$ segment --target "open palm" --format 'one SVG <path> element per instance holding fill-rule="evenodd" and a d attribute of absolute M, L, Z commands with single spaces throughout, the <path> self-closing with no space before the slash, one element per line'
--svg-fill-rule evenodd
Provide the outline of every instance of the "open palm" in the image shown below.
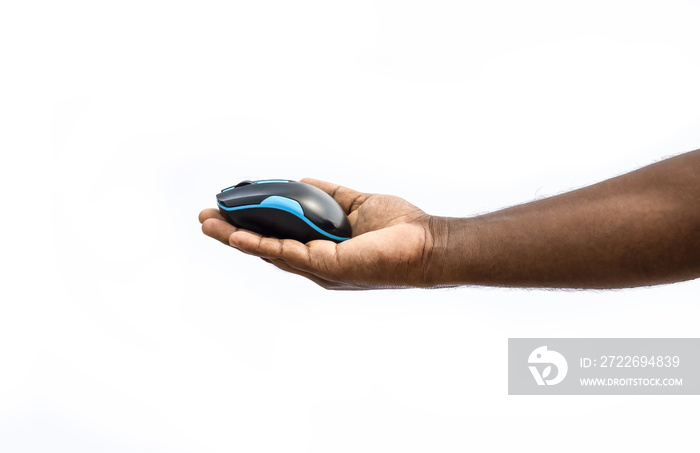
<path fill-rule="evenodd" d="M 322 189 L 334 198 L 348 215 L 353 231 L 353 238 L 338 244 L 323 240 L 317 240 L 304 244 L 295 240 L 264 237 L 250 231 L 240 230 L 226 222 L 216 209 L 206 209 L 199 215 L 204 233 L 246 253 L 257 256 L 283 270 L 306 277 L 327 289 L 362 289 L 413 286 L 425 286 L 429 284 L 426 272 L 430 263 L 433 245 L 429 216 L 418 208 L 398 197 L 386 195 L 361 193 L 332 183 L 310 179 L 301 180 Z"/>

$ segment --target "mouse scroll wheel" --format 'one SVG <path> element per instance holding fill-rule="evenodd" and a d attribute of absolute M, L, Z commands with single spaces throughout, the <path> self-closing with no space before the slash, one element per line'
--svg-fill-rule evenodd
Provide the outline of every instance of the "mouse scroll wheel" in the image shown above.
<path fill-rule="evenodd" d="M 244 180 L 235 185 L 234 188 L 236 188 L 251 184 L 254 182 L 249 180 Z"/>

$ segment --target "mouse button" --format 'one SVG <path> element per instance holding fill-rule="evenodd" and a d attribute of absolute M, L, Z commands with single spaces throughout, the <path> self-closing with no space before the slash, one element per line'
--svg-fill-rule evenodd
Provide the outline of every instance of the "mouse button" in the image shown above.
<path fill-rule="evenodd" d="M 246 190 L 253 185 L 249 185 L 239 189 L 223 192 L 216 195 L 216 198 L 220 205 L 227 207 L 235 207 L 247 205 L 257 205 L 270 195 L 269 194 L 259 193 L 257 191 Z"/>
<path fill-rule="evenodd" d="M 251 184 L 254 182 L 249 180 L 244 180 L 233 186 L 228 187 L 222 190 L 221 193 L 226 192 L 234 189 L 240 187 Z"/>
<path fill-rule="evenodd" d="M 289 198 L 280 196 L 270 196 L 261 202 L 259 206 L 262 207 L 274 208 L 290 212 L 299 216 L 302 217 L 304 216 L 304 212 L 299 202 Z"/>

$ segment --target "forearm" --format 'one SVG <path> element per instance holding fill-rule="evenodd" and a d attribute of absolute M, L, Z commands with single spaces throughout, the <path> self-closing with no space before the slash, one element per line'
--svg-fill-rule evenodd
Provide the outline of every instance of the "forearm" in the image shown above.
<path fill-rule="evenodd" d="M 463 219 L 434 218 L 432 222 L 435 240 L 429 275 L 437 285 L 469 284 L 503 286 L 588 288 L 608 288 L 646 285 L 685 280 L 700 276 L 700 151 L 694 151 L 579 190 L 476 217 Z"/>

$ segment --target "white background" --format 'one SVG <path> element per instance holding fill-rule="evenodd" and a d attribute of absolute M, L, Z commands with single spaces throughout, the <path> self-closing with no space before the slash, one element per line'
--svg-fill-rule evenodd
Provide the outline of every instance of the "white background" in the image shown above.
<path fill-rule="evenodd" d="M 483 289 L 330 292 L 202 236 L 197 212 L 213 205 L 216 191 L 244 179 L 317 177 L 365 191 L 398 194 L 433 214 L 467 216 L 580 187 L 700 146 L 700 7 L 697 2 L 540 1 L 444 2 L 354 2 L 6 1 L 0 5 L 0 180 L 2 199 L 0 342 L 0 452 L 158 452 L 557 451 L 697 451 L 697 397 L 507 397 L 507 337 L 698 337 L 699 281 L 645 289 L 604 292 Z"/>

